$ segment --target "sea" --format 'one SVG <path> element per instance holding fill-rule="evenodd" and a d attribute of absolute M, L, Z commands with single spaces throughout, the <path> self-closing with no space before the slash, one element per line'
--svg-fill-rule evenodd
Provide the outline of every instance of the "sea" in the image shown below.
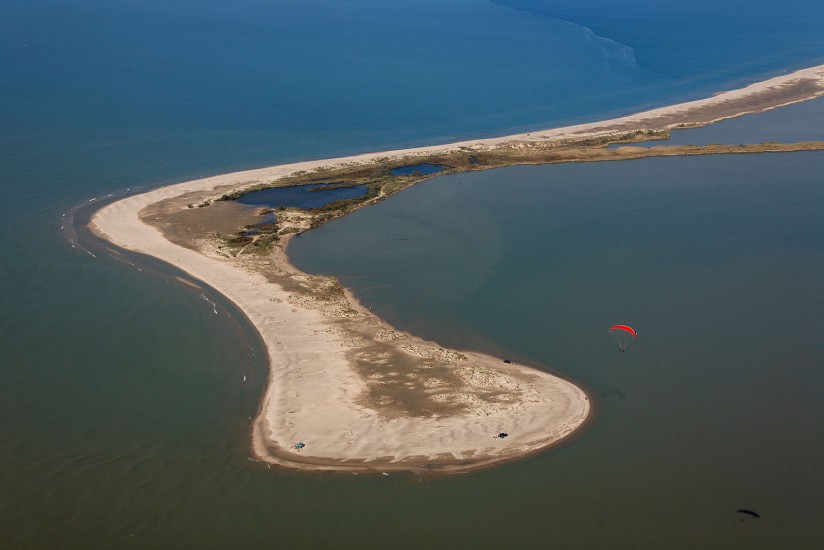
<path fill-rule="evenodd" d="M 405 330 L 449 346 L 486 351 L 568 377 L 593 395 L 595 414 L 584 432 L 555 449 L 511 464 L 461 476 L 312 474 L 266 468 L 248 451 L 249 428 L 264 387 L 267 367 L 259 337 L 233 305 L 214 292 L 180 284 L 176 268 L 138 256 L 110 256 L 83 227 L 97 204 L 130 193 L 199 177 L 288 162 L 509 134 L 606 118 L 696 98 L 824 62 L 824 4 L 818 1 L 656 0 L 348 0 L 29 0 L 0 3 L 0 233 L 3 255 L 0 279 L 0 548 L 356 548 L 485 547 L 632 548 L 817 548 L 824 539 L 824 406 L 824 342 L 820 329 L 824 315 L 824 152 L 643 159 L 629 162 L 522 167 L 440 176 L 293 240 L 289 256 L 305 270 L 336 275 L 379 315 Z M 824 139 L 824 99 L 674 134 L 672 143 L 738 143 Z M 633 325 L 640 337 L 624 354 L 618 353 L 606 330 L 617 323 Z"/>

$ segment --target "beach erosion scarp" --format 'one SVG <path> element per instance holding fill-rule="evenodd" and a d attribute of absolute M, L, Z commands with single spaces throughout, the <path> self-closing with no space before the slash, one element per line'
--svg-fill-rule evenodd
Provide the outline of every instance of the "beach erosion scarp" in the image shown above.
<path fill-rule="evenodd" d="M 336 167 L 365 165 L 394 158 L 408 161 L 456 151 L 502 151 L 530 144 L 577 141 L 624 136 L 639 131 L 699 125 L 817 97 L 823 91 L 824 67 L 820 66 L 788 74 L 702 100 L 666 107 L 617 119 L 512 136 L 290 164 L 211 177 L 168 186 L 119 200 L 100 209 L 92 218 L 91 228 L 100 236 L 120 247 L 159 258 L 200 279 L 240 307 L 258 330 L 267 348 L 270 379 L 257 416 L 251 424 L 251 446 L 257 459 L 281 466 L 304 470 L 355 471 L 410 470 L 440 472 L 462 472 L 519 458 L 548 448 L 581 429 L 591 412 L 591 403 L 583 390 L 559 376 L 478 353 L 445 349 L 396 330 L 371 314 L 332 279 L 304 274 L 288 263 L 284 248 L 289 236 L 268 256 L 251 258 L 226 254 L 204 240 L 187 243 L 174 237 L 169 216 L 181 211 L 209 210 L 189 207 L 229 192 L 266 184 L 291 175 Z"/>

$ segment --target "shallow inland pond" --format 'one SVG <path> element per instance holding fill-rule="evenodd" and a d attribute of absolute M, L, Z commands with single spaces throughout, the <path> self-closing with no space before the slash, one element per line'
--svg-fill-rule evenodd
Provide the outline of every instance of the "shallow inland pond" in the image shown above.
<path fill-rule="evenodd" d="M 819 176 L 824 170 L 824 152 L 644 159 L 639 161 L 519 167 L 459 174 L 434 178 L 377 205 L 332 222 L 293 241 L 289 256 L 304 270 L 337 275 L 370 308 L 396 326 L 448 346 L 482 350 L 557 371 L 582 383 L 594 396 L 597 416 L 593 425 L 572 443 L 511 467 L 510 474 L 530 477 L 530 486 L 519 491 L 520 510 L 535 510 L 534 518 L 550 525 L 555 540 L 584 547 L 649 547 L 666 541 L 667 547 L 693 548 L 709 540 L 718 548 L 805 546 L 820 538 L 820 495 L 824 489 L 824 458 L 820 437 L 824 427 L 820 396 L 824 390 L 824 341 L 819 334 L 824 313 L 824 189 Z M 621 354 L 606 331 L 615 324 L 627 324 L 638 330 L 639 338 Z M 758 510 L 759 520 L 742 523 L 740 509 Z"/>
<path fill-rule="evenodd" d="M 426 163 L 421 163 L 417 164 L 395 168 L 391 170 L 391 175 L 395 176 L 400 175 L 426 175 L 438 173 L 444 170 L 446 167 L 445 165 Z"/>
<path fill-rule="evenodd" d="M 239 203 L 251 206 L 263 206 L 275 208 L 280 207 L 294 207 L 306 209 L 318 208 L 337 200 L 359 198 L 365 196 L 368 191 L 368 187 L 364 185 L 324 188 L 324 184 L 311 184 L 286 187 L 279 187 L 263 189 L 249 193 L 237 199 Z"/>

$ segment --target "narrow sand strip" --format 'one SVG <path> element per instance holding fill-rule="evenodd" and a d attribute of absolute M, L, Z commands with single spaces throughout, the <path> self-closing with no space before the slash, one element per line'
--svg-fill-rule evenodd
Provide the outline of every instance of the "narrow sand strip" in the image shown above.
<path fill-rule="evenodd" d="M 468 352 L 457 353 L 401 334 L 403 353 L 424 358 L 436 356 L 450 365 L 457 382 L 437 393 L 437 380 L 432 381 L 434 398 L 461 403 L 461 414 L 388 416 L 382 404 L 369 402 L 368 381 L 353 367 L 358 345 L 351 343 L 336 321 L 315 308 L 295 302 L 294 294 L 237 260 L 202 253 L 171 243 L 159 229 L 140 220 L 141 211 L 164 200 L 195 194 L 202 196 L 270 181 L 297 172 L 322 167 L 369 163 L 379 159 L 422 156 L 466 148 L 481 149 L 522 142 L 542 142 L 552 140 L 578 140 L 636 130 L 669 128 L 681 125 L 697 125 L 817 97 L 824 87 L 824 66 L 818 66 L 704 99 L 611 120 L 512 136 L 290 164 L 212 177 L 160 188 L 109 204 L 93 215 L 91 226 L 97 233 L 121 247 L 155 256 L 201 279 L 233 301 L 247 314 L 262 336 L 270 358 L 269 382 L 260 413 L 253 423 L 253 449 L 261 460 L 299 469 L 348 470 L 429 469 L 445 471 L 464 471 L 537 452 L 563 439 L 584 424 L 591 406 L 583 391 L 571 383 L 538 370 L 503 363 L 500 359 Z M 374 325 L 375 339 L 392 331 L 354 303 L 350 304 L 363 323 Z M 511 435 L 504 440 L 492 436 L 502 431 Z M 299 451 L 292 446 L 299 440 L 307 445 Z"/>

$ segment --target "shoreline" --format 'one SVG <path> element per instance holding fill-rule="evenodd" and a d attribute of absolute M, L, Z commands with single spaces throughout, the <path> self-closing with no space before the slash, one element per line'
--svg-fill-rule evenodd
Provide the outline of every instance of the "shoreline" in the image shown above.
<path fill-rule="evenodd" d="M 787 74 L 707 98 L 604 121 L 501 137 L 287 164 L 189 181 L 121 199 L 96 211 L 89 226 L 97 235 L 121 247 L 158 258 L 205 282 L 240 307 L 265 341 L 269 364 L 268 382 L 252 432 L 252 449 L 260 461 L 301 470 L 342 471 L 400 471 L 465 472 L 528 456 L 567 440 L 591 419 L 592 405 L 584 391 L 563 378 L 521 365 L 505 364 L 498 358 L 467 351 L 447 350 L 396 330 L 374 317 L 344 290 L 333 287 L 329 279 L 300 273 L 284 255 L 290 238 L 264 263 L 229 257 L 212 249 L 196 250 L 171 241 L 163 228 L 168 212 L 185 209 L 187 201 L 209 199 L 226 192 L 259 185 L 303 171 L 365 165 L 390 159 L 413 161 L 417 157 L 463 150 L 516 149 L 528 144 L 586 141 L 596 137 L 623 138 L 638 131 L 700 126 L 728 118 L 771 109 L 820 96 L 824 90 L 824 65 Z M 385 386 L 406 389 L 408 394 L 383 392 Z M 497 432 L 511 433 L 507 440 L 492 437 Z M 307 443 L 303 451 L 293 448 L 298 441 Z M 369 370 L 379 362 L 383 370 L 377 373 Z M 419 401 L 424 392 L 430 401 Z"/>

